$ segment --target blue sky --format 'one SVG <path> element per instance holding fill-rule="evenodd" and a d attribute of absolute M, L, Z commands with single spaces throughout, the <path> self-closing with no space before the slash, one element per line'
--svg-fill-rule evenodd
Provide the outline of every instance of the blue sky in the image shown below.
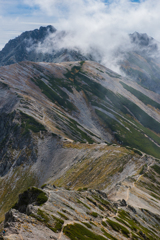
<path fill-rule="evenodd" d="M 135 31 L 140 31 L 147 32 L 151 35 L 160 36 L 153 31 L 157 25 L 157 21 L 160 21 L 159 16 L 160 4 L 160 0 L 133 0 L 135 1 L 127 0 L 109 0 L 104 2 L 103 0 L 0 0 L 0 29 L 1 33 L 0 44 L 0 49 L 7 43 L 9 39 L 16 37 L 24 31 L 30 30 L 44 26 L 50 24 L 54 25 L 57 29 L 61 29 L 66 28 L 71 29 L 74 19 L 77 23 L 79 27 L 84 27 L 79 25 L 79 22 L 85 18 L 89 25 L 96 17 L 100 23 L 101 21 L 104 29 L 103 19 L 111 19 L 110 23 L 114 22 L 113 23 L 113 27 L 116 28 L 121 29 L 127 33 Z M 105 2 L 108 4 L 105 7 Z M 96 26 L 101 28 L 101 25 Z M 132 19 L 129 18 L 130 15 Z"/>

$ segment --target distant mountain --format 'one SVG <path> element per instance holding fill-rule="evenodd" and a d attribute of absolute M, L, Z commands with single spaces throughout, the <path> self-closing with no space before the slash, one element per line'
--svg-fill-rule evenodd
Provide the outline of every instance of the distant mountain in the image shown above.
<path fill-rule="evenodd" d="M 135 81 L 141 85 L 155 92 L 160 94 L 160 51 L 159 49 L 160 43 L 146 34 L 140 34 L 136 32 L 134 34 L 130 34 L 131 44 L 132 44 L 129 51 L 123 52 L 124 56 L 123 61 L 119 62 L 121 70 L 125 73 L 127 77 L 131 78 L 134 82 Z"/>
<path fill-rule="evenodd" d="M 23 61 L 44 62 L 58 62 L 91 60 L 101 62 L 101 58 L 100 53 L 98 59 L 93 55 L 95 50 L 98 54 L 98 49 L 94 50 L 93 48 L 93 54 L 84 55 L 79 50 L 63 48 L 57 50 L 56 44 L 52 46 L 49 45 L 48 48 L 52 50 L 46 51 L 43 49 L 38 49 L 38 46 L 42 46 L 45 41 L 50 34 L 55 35 L 52 40 L 56 43 L 62 40 L 65 35 L 65 32 L 59 32 L 52 26 L 45 27 L 41 27 L 38 29 L 32 31 L 28 31 L 23 33 L 15 39 L 9 41 L 5 46 L 0 53 L 0 66 L 8 65 L 19 62 Z M 159 48 L 160 44 L 156 40 L 151 37 L 149 37 L 146 33 L 142 34 L 136 32 L 130 35 L 130 41 L 127 48 L 124 47 L 125 50 L 121 51 L 121 46 L 118 51 L 115 48 L 115 58 L 122 72 L 129 78 L 143 86 L 157 93 L 160 93 L 160 53 Z M 120 57 L 121 61 L 118 60 Z M 51 40 L 49 44 L 51 44 Z"/>
<path fill-rule="evenodd" d="M 36 61 L 36 60 L 39 56 L 35 51 L 29 52 L 28 53 L 27 48 L 31 47 L 34 44 L 36 44 L 40 42 L 42 43 L 43 41 L 49 33 L 53 33 L 57 30 L 55 28 L 51 26 L 46 26 L 48 27 L 41 27 L 32 31 L 28 31 L 23 33 L 19 36 L 14 39 L 9 41 L 5 46 L 0 53 L 0 66 L 13 64 L 14 63 L 23 61 L 27 60 Z"/>
<path fill-rule="evenodd" d="M 71 61 L 86 60 L 87 58 L 82 55 L 77 51 L 73 50 L 63 49 L 58 50 L 53 48 L 51 52 L 49 53 L 44 53 L 40 51 L 37 51 L 37 48 L 38 44 L 42 44 L 49 35 L 50 34 L 56 33 L 56 29 L 52 26 L 50 25 L 46 27 L 41 27 L 32 31 L 27 31 L 23 33 L 19 36 L 12 40 L 10 40 L 0 52 L 0 66 L 8 65 L 23 61 L 44 62 L 56 62 Z M 56 38 L 56 41 L 59 41 L 59 37 L 61 37 L 63 37 L 63 33 L 62 31 L 62 36 L 61 35 Z"/>
<path fill-rule="evenodd" d="M 150 51 L 157 51 L 158 49 L 158 42 L 156 42 L 154 38 L 150 37 L 145 33 L 141 34 L 137 32 L 132 33 L 134 34 L 129 34 L 130 38 L 131 38 L 131 42 L 137 45 L 139 45 L 139 46 L 141 49 L 142 51 L 144 47 L 150 47 Z M 145 48 L 144 50 L 146 50 Z"/>

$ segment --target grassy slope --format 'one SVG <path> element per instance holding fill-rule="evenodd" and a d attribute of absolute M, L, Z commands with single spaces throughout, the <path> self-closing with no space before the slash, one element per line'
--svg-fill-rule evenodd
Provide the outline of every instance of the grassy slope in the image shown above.
<path fill-rule="evenodd" d="M 140 177 L 140 181 L 137 182 L 137 186 L 144 190 L 142 191 L 147 191 L 150 195 L 156 199 L 160 200 L 159 192 L 160 186 L 160 161 L 158 160 L 157 159 L 157 163 L 152 166 L 147 170 L 149 171 L 145 171 L 142 169 L 144 172 L 141 178 Z"/>
<path fill-rule="evenodd" d="M 22 166 L 14 168 L 9 174 L 9 175 L 2 178 L 0 178 L 0 187 L 1 191 L 0 200 L 0 221 L 4 220 L 4 214 L 16 203 L 18 199 L 18 195 L 24 191 L 28 189 L 28 187 L 35 185 L 38 183 L 36 178 L 32 172 L 30 172 L 30 167 L 23 167 L 23 164 Z"/>
<path fill-rule="evenodd" d="M 125 148 L 120 147 L 112 146 L 106 146 L 102 147 L 98 150 L 90 148 L 90 154 L 87 154 L 86 157 L 83 157 L 83 160 L 75 164 L 62 176 L 52 183 L 58 186 L 62 186 L 67 188 L 69 182 L 69 187 L 73 187 L 75 189 L 86 187 L 89 188 L 100 189 L 104 189 L 109 186 L 112 181 L 112 177 L 121 173 L 130 159 L 134 157 L 138 159 L 140 156 L 133 151 Z M 68 148 L 79 148 L 81 145 L 71 144 L 65 144 L 64 146 Z M 99 157 L 98 157 L 94 157 L 97 153 Z M 99 151 L 101 151 L 101 155 L 99 156 Z"/>

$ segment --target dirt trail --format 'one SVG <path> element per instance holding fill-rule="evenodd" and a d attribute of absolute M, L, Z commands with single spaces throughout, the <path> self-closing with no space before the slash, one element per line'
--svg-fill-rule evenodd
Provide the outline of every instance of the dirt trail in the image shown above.
<path fill-rule="evenodd" d="M 127 202 L 129 198 L 130 188 L 131 187 L 128 187 L 127 192 L 126 202 Z"/>

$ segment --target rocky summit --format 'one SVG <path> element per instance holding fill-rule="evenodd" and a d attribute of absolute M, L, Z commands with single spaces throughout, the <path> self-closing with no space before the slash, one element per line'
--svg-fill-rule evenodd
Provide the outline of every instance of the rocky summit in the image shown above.
<path fill-rule="evenodd" d="M 55 34 L 56 30 L 52 26 L 25 33 L 15 39 L 10 41 L 0 53 L 1 64 L 0 71 L 0 220 L 0 239 L 41 239 L 102 240 L 107 239 L 158 240 L 160 235 L 160 198 L 159 194 L 160 184 L 160 94 L 152 89 L 144 87 L 143 81 L 140 83 L 126 76 L 118 74 L 95 61 L 88 60 L 81 54 L 75 56 L 75 52 L 64 62 L 60 61 L 65 55 L 56 63 L 47 61 L 42 56 L 42 61 L 36 61 L 34 54 L 28 54 L 25 59 L 16 57 L 21 55 L 20 49 L 29 47 L 23 39 L 33 38 L 36 45 L 38 41 L 44 42 L 49 33 Z M 128 56 L 137 56 L 142 61 L 147 62 L 141 57 L 149 53 L 144 49 L 148 48 L 150 52 L 156 52 L 155 41 L 147 36 L 134 33 L 131 37 L 132 44 L 141 46 L 141 52 L 132 51 Z M 8 48 L 10 52 L 8 60 L 4 60 L 7 55 Z M 150 54 L 149 59 L 153 58 Z"/>

